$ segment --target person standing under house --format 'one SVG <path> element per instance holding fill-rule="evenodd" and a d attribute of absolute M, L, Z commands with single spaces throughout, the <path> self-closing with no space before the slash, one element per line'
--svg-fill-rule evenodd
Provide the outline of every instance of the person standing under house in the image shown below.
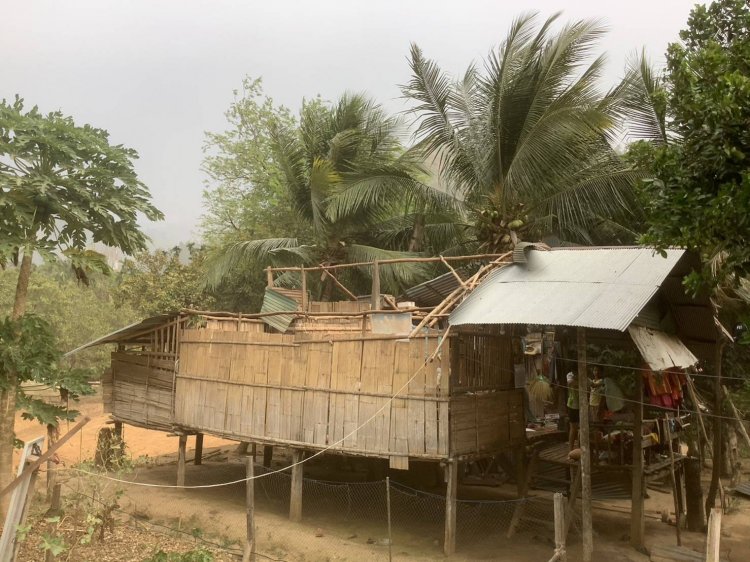
<path fill-rule="evenodd" d="M 580 420 L 579 412 L 580 406 L 579 396 L 577 386 L 577 380 L 576 376 L 573 372 L 569 372 L 566 377 L 568 387 L 567 410 L 569 421 L 569 451 L 574 451 L 575 444 L 578 439 L 578 432 Z"/>
<path fill-rule="evenodd" d="M 594 422 L 602 422 L 604 418 L 604 413 L 606 409 L 605 388 L 605 382 L 603 376 L 603 369 L 599 366 L 594 366 L 593 371 L 593 379 L 591 382 L 591 388 L 589 404 L 590 420 Z"/>

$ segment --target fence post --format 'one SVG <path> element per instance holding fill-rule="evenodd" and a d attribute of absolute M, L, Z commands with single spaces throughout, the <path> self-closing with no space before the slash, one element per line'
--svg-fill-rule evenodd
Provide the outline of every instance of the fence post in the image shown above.
<path fill-rule="evenodd" d="M 554 495 L 554 518 L 555 540 L 555 559 L 559 562 L 567 562 L 565 523 L 565 503 L 562 493 L 556 492 Z"/>
<path fill-rule="evenodd" d="M 447 459 L 446 464 L 447 477 L 446 496 L 445 523 L 444 552 L 445 556 L 450 556 L 455 553 L 456 543 L 456 510 L 457 506 L 456 502 L 458 473 L 458 461 L 455 459 Z"/>
<path fill-rule="evenodd" d="M 389 561 L 390 562 L 392 561 L 392 543 L 391 520 L 391 509 L 390 486 L 390 481 L 388 475 L 386 478 L 386 493 L 387 513 L 388 535 Z"/>
<path fill-rule="evenodd" d="M 293 449 L 292 454 L 292 472 L 290 498 L 290 512 L 289 517 L 292 522 L 300 522 L 302 517 L 303 469 L 304 451 L 300 449 Z"/>
<path fill-rule="evenodd" d="M 255 551 L 256 547 L 255 540 L 254 505 L 254 456 L 248 456 L 246 460 L 246 529 L 246 542 L 242 562 L 249 562 L 255 560 Z"/>
<path fill-rule="evenodd" d="M 706 562 L 720 562 L 720 539 L 722 512 L 722 508 L 712 508 L 709 518 L 706 548 Z"/>

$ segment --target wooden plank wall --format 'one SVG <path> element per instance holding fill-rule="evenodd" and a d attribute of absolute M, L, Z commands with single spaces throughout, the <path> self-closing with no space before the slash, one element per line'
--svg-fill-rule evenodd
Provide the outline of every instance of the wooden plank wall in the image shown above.
<path fill-rule="evenodd" d="M 409 340 L 378 339 L 354 340 L 341 333 L 333 339 L 302 339 L 293 335 L 189 329 L 181 333 L 180 364 L 176 381 L 175 422 L 180 425 L 248 441 L 271 442 L 321 448 L 328 446 L 344 452 L 384 457 L 446 458 L 448 454 L 448 344 L 443 345 L 442 354 L 422 369 L 423 362 L 438 346 L 438 335 Z M 402 387 L 404 397 L 390 401 L 390 397 Z"/>
<path fill-rule="evenodd" d="M 111 356 L 111 371 L 104 386 L 108 409 L 119 420 L 143 427 L 158 429 L 172 429 L 172 411 L 173 379 L 176 366 L 175 358 L 168 358 L 167 353 L 141 352 L 114 352 Z"/>
<path fill-rule="evenodd" d="M 468 391 L 474 391 L 504 389 L 511 389 L 515 387 L 512 351 L 512 340 L 508 333 L 502 334 L 497 326 L 478 326 L 462 330 L 454 335 L 452 343 L 451 395 L 462 394 Z"/>
<path fill-rule="evenodd" d="M 525 428 L 523 406 L 523 389 L 513 389 L 451 397 L 450 448 L 452 454 L 472 454 L 496 451 L 503 448 L 523 444 L 525 440 Z"/>

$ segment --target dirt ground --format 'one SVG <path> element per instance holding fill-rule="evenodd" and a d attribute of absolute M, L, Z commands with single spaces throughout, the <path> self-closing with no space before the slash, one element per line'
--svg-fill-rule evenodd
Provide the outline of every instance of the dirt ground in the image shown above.
<path fill-rule="evenodd" d="M 121 489 L 120 509 L 143 521 L 188 532 L 197 537 L 239 550 L 245 531 L 244 485 L 184 490 L 136 486 L 93 478 L 68 471 L 61 474 L 68 491 L 94 489 L 101 494 Z M 262 509 L 262 504 L 256 511 L 256 536 L 261 560 L 318 561 L 387 560 L 388 550 L 385 529 L 353 521 L 342 523 L 340 519 L 305 517 L 300 524 L 291 523 L 282 512 Z M 127 479 L 159 485 L 175 484 L 177 438 L 158 432 L 127 426 L 124 431 L 128 455 L 138 460 L 136 470 Z M 541 525 L 538 531 L 527 530 L 509 541 L 503 537 L 459 546 L 459 552 L 450 560 L 503 560 L 525 562 L 548 560 L 553 554 L 552 533 Z M 649 558 L 628 546 L 629 520 L 629 501 L 594 502 L 595 559 L 610 562 L 645 561 Z M 192 486 L 218 483 L 241 479 L 244 475 L 244 460 L 234 452 L 236 442 L 206 436 L 204 442 L 204 465 L 187 465 L 186 484 Z M 443 559 L 441 530 L 439 526 L 426 530 L 415 525 L 414 529 L 393 528 L 392 559 L 419 561 Z M 734 499 L 731 512 L 723 518 L 721 556 L 732 562 L 750 560 L 750 499 Z M 99 398 L 89 396 L 76 406 L 92 419 L 81 432 L 62 448 L 59 458 L 67 468 L 93 457 L 98 430 L 106 425 L 109 415 L 103 413 Z M 660 512 L 673 509 L 671 495 L 650 488 L 646 508 L 647 512 L 646 527 L 647 546 L 676 544 L 674 526 L 661 522 Z M 19 418 L 16 425 L 18 438 L 25 441 L 44 434 L 43 426 Z M 468 487 L 459 490 L 459 495 L 466 498 L 479 496 L 491 498 L 508 490 Z M 682 531 L 683 544 L 698 551 L 705 549 L 704 534 Z M 580 539 L 571 532 L 569 560 L 580 560 Z M 119 538 L 124 542 L 143 541 L 143 537 Z M 192 438 L 188 444 L 188 460 L 192 457 Z M 130 560 L 143 560 L 140 553 Z M 126 561 L 130 558 L 115 557 L 110 559 Z M 90 559 L 110 560 L 96 555 Z M 109 547 L 117 549 L 114 538 Z"/>

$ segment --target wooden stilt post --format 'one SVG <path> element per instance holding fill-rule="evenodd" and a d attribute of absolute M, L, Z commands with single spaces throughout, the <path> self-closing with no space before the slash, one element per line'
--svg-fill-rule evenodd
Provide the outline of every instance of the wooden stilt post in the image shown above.
<path fill-rule="evenodd" d="M 525 449 L 523 446 L 518 453 L 524 460 L 523 474 L 518 476 L 519 480 L 518 495 L 519 499 L 527 497 L 533 474 L 536 468 L 539 452 L 539 447 L 535 448 L 530 461 L 526 466 L 525 459 Z M 515 507 L 507 533 L 508 539 L 513 537 L 520 522 L 526 507 L 526 502 L 518 501 Z"/>
<path fill-rule="evenodd" d="M 526 482 L 527 478 L 526 455 L 525 446 L 520 446 L 515 448 L 514 455 L 516 462 L 516 474 L 517 496 L 520 498 L 525 497 L 527 488 Z"/>
<path fill-rule="evenodd" d="M 254 507 L 254 456 L 249 456 L 246 460 L 246 541 L 242 562 L 249 562 L 255 560 L 255 549 L 256 545 L 255 536 Z"/>
<path fill-rule="evenodd" d="M 371 302 L 371 308 L 374 310 L 380 310 L 380 295 L 381 291 L 380 280 L 380 266 L 378 261 L 374 261 L 372 267 L 372 279 Z"/>
<path fill-rule="evenodd" d="M 249 446 L 249 442 L 243 441 L 241 441 L 238 445 L 236 449 L 236 454 L 241 456 L 247 454 L 248 446 Z"/>
<path fill-rule="evenodd" d="M 570 488 L 570 494 L 565 512 L 565 516 L 564 537 L 568 536 L 569 529 L 574 517 L 574 507 L 576 499 L 580 491 L 581 483 L 581 471 L 580 466 L 575 471 L 575 475 L 573 478 L 573 482 Z"/>
<path fill-rule="evenodd" d="M 296 522 L 301 521 L 302 515 L 302 507 L 303 475 L 304 465 L 302 462 L 304 458 L 304 451 L 300 449 L 294 449 L 292 453 L 292 474 L 290 500 L 290 513 L 289 517 L 291 521 Z"/>
<path fill-rule="evenodd" d="M 449 459 L 446 463 L 447 480 L 446 495 L 445 524 L 444 555 L 449 556 L 455 553 L 456 545 L 456 505 L 458 474 L 458 463 L 456 459 Z"/>
<path fill-rule="evenodd" d="M 273 454 L 273 446 L 269 445 L 264 445 L 263 450 L 263 466 L 266 468 L 270 468 L 271 466 Z"/>
<path fill-rule="evenodd" d="M 680 501 L 678 498 L 679 491 L 676 474 L 674 458 L 673 444 L 673 440 L 670 425 L 670 420 L 666 418 L 665 423 L 667 438 L 667 444 L 669 449 L 670 459 L 670 472 L 673 491 L 673 500 L 675 511 L 675 524 L 677 545 L 681 546 L 682 542 L 681 537 L 681 520 Z"/>
<path fill-rule="evenodd" d="M 177 486 L 185 486 L 185 476 L 186 454 L 187 435 L 183 434 L 179 435 L 178 449 L 177 472 Z"/>
<path fill-rule="evenodd" d="M 642 442 L 643 410 L 643 381 L 640 374 L 637 374 L 636 395 L 636 403 L 634 404 L 635 414 L 633 434 L 631 512 L 631 520 L 630 543 L 637 550 L 642 551 L 645 547 L 644 541 L 645 527 L 644 494 L 644 466 Z"/>
<path fill-rule="evenodd" d="M 300 271 L 301 283 L 302 301 L 301 303 L 302 311 L 305 312 L 308 310 L 308 301 L 307 280 L 307 276 L 305 268 L 301 266 Z"/>
<path fill-rule="evenodd" d="M 257 445 L 256 443 L 252 443 L 251 449 L 251 453 L 250 453 L 253 459 L 255 459 L 257 454 Z M 246 453 L 247 451 L 247 447 L 245 451 Z"/>
<path fill-rule="evenodd" d="M 202 465 L 203 441 L 203 437 L 205 436 L 201 433 L 197 433 L 195 437 L 195 452 L 194 465 Z"/>
<path fill-rule="evenodd" d="M 274 282 L 273 273 L 271 268 L 270 266 L 266 268 L 267 282 L 267 287 L 271 288 L 274 287 Z"/>
<path fill-rule="evenodd" d="M 703 499 L 703 493 L 701 481 L 701 470 L 702 464 L 700 458 L 696 457 L 688 457 L 682 462 L 685 469 L 686 507 L 686 511 L 687 529 L 690 531 L 703 532 L 705 528 L 706 522 Z"/>
<path fill-rule="evenodd" d="M 589 414 L 588 381 L 586 349 L 586 335 L 585 328 L 579 327 L 577 331 L 578 388 L 579 392 L 579 399 L 581 466 L 582 502 L 582 522 L 583 562 L 592 562 L 593 556 L 593 538 L 591 500 L 592 495 L 591 482 L 591 460 Z"/>

